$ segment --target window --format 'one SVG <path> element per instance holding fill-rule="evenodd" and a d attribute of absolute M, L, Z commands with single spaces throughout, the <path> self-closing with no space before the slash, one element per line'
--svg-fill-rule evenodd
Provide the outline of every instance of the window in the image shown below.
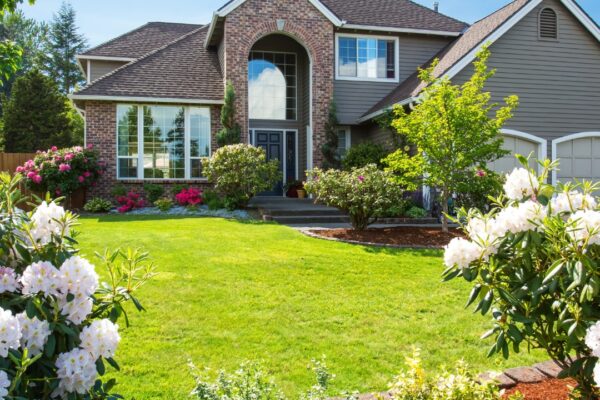
<path fill-rule="evenodd" d="M 252 51 L 250 55 L 248 76 L 249 96 L 249 119 L 286 120 L 297 120 L 297 72 L 296 53 L 280 53 L 256 51 Z"/>
<path fill-rule="evenodd" d="M 343 158 L 346 154 L 351 145 L 351 137 L 349 128 L 339 128 L 338 131 L 338 147 L 337 152 L 340 158 Z"/>
<path fill-rule="evenodd" d="M 388 80 L 397 81 L 398 77 L 398 40 L 394 38 L 380 38 L 368 36 L 338 35 L 337 52 L 337 79 L 344 79 L 369 80 Z"/>
<path fill-rule="evenodd" d="M 202 177 L 201 166 L 201 158 L 210 155 L 211 126 L 210 119 L 210 109 L 205 107 L 161 106 L 133 105 L 117 105 L 117 153 L 117 175 L 119 179 L 197 179 Z"/>
<path fill-rule="evenodd" d="M 540 12 L 539 19 L 539 36 L 541 39 L 545 39 L 558 40 L 558 16 L 556 12 L 550 8 L 545 8 Z"/>

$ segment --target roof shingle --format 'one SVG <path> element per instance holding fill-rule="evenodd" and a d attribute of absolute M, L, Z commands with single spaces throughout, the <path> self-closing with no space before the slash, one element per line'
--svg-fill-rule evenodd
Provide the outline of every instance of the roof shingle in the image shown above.
<path fill-rule="evenodd" d="M 203 45 L 207 34 L 207 27 L 202 27 L 191 32 L 129 64 L 122 67 L 88 85 L 74 95 L 97 96 L 146 97 L 161 98 L 173 98 L 195 100 L 212 100 L 219 101 L 223 99 L 223 79 L 216 53 L 205 49 Z"/>

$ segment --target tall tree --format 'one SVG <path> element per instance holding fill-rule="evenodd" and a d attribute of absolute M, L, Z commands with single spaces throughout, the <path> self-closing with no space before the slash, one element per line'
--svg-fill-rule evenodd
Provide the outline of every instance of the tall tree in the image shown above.
<path fill-rule="evenodd" d="M 395 119 L 392 124 L 399 134 L 405 136 L 408 142 L 416 146 L 416 154 L 412 156 L 402 149 L 389 156 L 387 161 L 391 170 L 401 176 L 418 174 L 426 185 L 439 189 L 443 213 L 443 230 L 448 232 L 448 203 L 452 195 L 458 192 L 460 185 L 471 168 L 485 165 L 498 159 L 507 153 L 503 148 L 503 140 L 500 133 L 502 127 L 512 116 L 512 112 L 518 105 L 518 96 L 511 96 L 505 99 L 506 105 L 501 107 L 491 102 L 491 94 L 484 91 L 485 83 L 495 74 L 486 66 L 491 52 L 486 48 L 479 53 L 474 66 L 475 71 L 471 78 L 461 86 L 455 85 L 447 78 L 438 78 L 433 74 L 438 61 L 434 62 L 430 68 L 420 71 L 420 78 L 427 86 L 422 95 L 422 102 L 409 114 L 401 107 L 395 108 Z"/>
<path fill-rule="evenodd" d="M 57 14 L 55 14 L 53 20 L 50 25 L 49 34 L 48 47 L 46 51 L 45 70 L 59 85 L 61 91 L 66 94 L 71 93 L 76 86 L 85 83 L 85 79 L 76 59 L 76 55 L 83 52 L 87 46 L 87 42 L 84 36 L 78 33 L 78 28 L 76 24 L 76 14 L 74 9 L 69 3 L 63 2 Z"/>
<path fill-rule="evenodd" d="M 50 148 L 51 146 L 66 147 L 73 144 L 73 138 L 74 123 L 70 104 L 65 95 L 61 93 L 54 81 L 37 70 L 32 70 L 16 80 L 10 100 L 5 100 L 3 121 L 4 125 L 2 136 L 5 152 L 33 152 Z"/>
<path fill-rule="evenodd" d="M 33 69 L 41 67 L 44 57 L 44 50 L 47 37 L 48 27 L 45 23 L 39 23 L 32 19 L 26 18 L 21 10 L 11 13 L 0 15 L 0 40 L 14 42 L 21 49 L 22 53 L 21 61 L 18 70 L 11 76 L 7 79 L 3 79 L 1 91 L 4 95 L 9 96 L 13 84 L 16 78 Z"/>
<path fill-rule="evenodd" d="M 0 79 L 7 80 L 19 69 L 22 55 L 22 50 L 15 42 L 8 40 L 0 41 Z M 15 11 L 17 6 L 25 0 L 0 0 L 0 16 L 3 16 L 7 12 L 11 13 Z M 29 4 L 34 4 L 36 0 L 28 0 Z"/>
<path fill-rule="evenodd" d="M 226 86 L 224 98 L 224 104 L 221 110 L 221 121 L 222 129 L 217 132 L 217 143 L 219 147 L 240 143 L 241 139 L 241 126 L 236 122 L 235 103 L 235 89 L 232 83 L 228 82 Z"/>

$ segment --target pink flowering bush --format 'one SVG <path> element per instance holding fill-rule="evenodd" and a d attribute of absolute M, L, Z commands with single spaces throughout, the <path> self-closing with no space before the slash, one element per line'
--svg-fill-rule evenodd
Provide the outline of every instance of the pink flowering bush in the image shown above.
<path fill-rule="evenodd" d="M 25 177 L 28 188 L 40 192 L 48 192 L 54 196 L 68 195 L 82 188 L 87 188 L 94 185 L 106 169 L 104 163 L 99 160 L 99 154 L 90 147 L 86 148 L 77 146 L 72 148 L 60 149 L 53 147 L 45 152 L 39 151 L 33 160 L 27 161 L 23 166 L 19 166 L 16 171 Z"/>
<path fill-rule="evenodd" d="M 203 203 L 202 192 L 198 189 L 191 188 L 187 189 L 182 189 L 182 191 L 175 196 L 177 203 L 181 206 L 189 206 L 194 207 L 199 205 Z"/>
<path fill-rule="evenodd" d="M 119 205 L 117 209 L 118 213 L 126 213 L 131 211 L 135 209 L 142 208 L 146 206 L 145 200 L 141 198 L 141 195 L 131 190 L 126 196 L 117 196 L 116 200 Z"/>
<path fill-rule="evenodd" d="M 137 290 L 154 275 L 152 264 L 148 264 L 147 255 L 134 251 L 108 251 L 98 256 L 101 265 L 107 270 L 108 282 L 102 284 L 93 264 L 78 254 L 77 244 L 71 235 L 78 218 L 52 201 L 44 201 L 28 214 L 18 208 L 22 201 L 18 188 L 23 178 L 19 174 L 13 178 L 4 173 L 0 175 L 0 249 L 0 369 L 0 399 L 33 399 L 40 400 L 57 399 L 82 400 L 123 398 L 111 392 L 116 383 L 114 379 L 103 382 L 103 378 L 109 367 L 118 370 L 119 366 L 114 358 L 121 338 L 118 323 L 123 316 L 126 326 L 129 320 L 125 303 L 131 302 L 140 311 L 144 310 L 135 296 Z"/>
<path fill-rule="evenodd" d="M 491 329 L 483 336 L 494 338 L 489 354 L 501 354 L 506 358 L 523 348 L 544 350 L 564 371 L 563 375 L 573 377 L 579 383 L 573 398 L 600 399 L 600 369 L 597 365 L 600 354 L 600 318 L 600 210 L 596 196 L 600 185 L 586 182 L 553 186 L 547 183 L 549 173 L 559 165 L 547 161 L 542 163 L 543 171 L 540 175 L 528 167 L 528 160 L 519 157 L 524 167 L 516 169 L 506 176 L 503 194 L 494 200 L 492 209 L 486 213 L 476 210 L 461 210 L 458 220 L 467 235 L 467 239 L 454 239 L 445 250 L 445 263 L 448 268 L 444 274 L 446 280 L 461 278 L 473 284 L 468 304 L 476 304 L 476 311 L 492 316 Z"/>

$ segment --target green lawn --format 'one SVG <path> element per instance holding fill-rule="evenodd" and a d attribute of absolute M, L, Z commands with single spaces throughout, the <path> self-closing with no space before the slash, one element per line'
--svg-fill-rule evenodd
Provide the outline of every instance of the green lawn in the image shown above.
<path fill-rule="evenodd" d="M 186 363 L 191 360 L 201 367 L 234 369 L 244 360 L 262 360 L 288 395 L 293 395 L 308 388 L 312 377 L 306 367 L 311 359 L 326 354 L 330 370 L 337 375 L 333 391 L 346 390 L 372 391 L 382 390 L 403 365 L 404 358 L 414 346 L 421 347 L 427 366 L 437 368 L 463 358 L 479 370 L 500 370 L 510 366 L 525 365 L 538 361 L 532 355 L 523 355 L 508 362 L 485 358 L 489 344 L 478 340 L 488 321 L 463 308 L 469 287 L 461 282 L 441 283 L 441 252 L 386 250 L 342 244 L 308 238 L 291 229 L 277 225 L 228 221 L 217 219 L 185 219 L 111 216 L 99 218 L 82 218 L 79 238 L 83 253 L 92 259 L 94 251 L 120 247 L 140 247 L 150 252 L 160 273 L 139 295 L 149 312 L 132 315 L 133 328 L 122 331 L 123 339 L 117 357 L 122 367 L 119 390 L 126 398 L 147 399 L 185 399 L 193 385 Z"/>

